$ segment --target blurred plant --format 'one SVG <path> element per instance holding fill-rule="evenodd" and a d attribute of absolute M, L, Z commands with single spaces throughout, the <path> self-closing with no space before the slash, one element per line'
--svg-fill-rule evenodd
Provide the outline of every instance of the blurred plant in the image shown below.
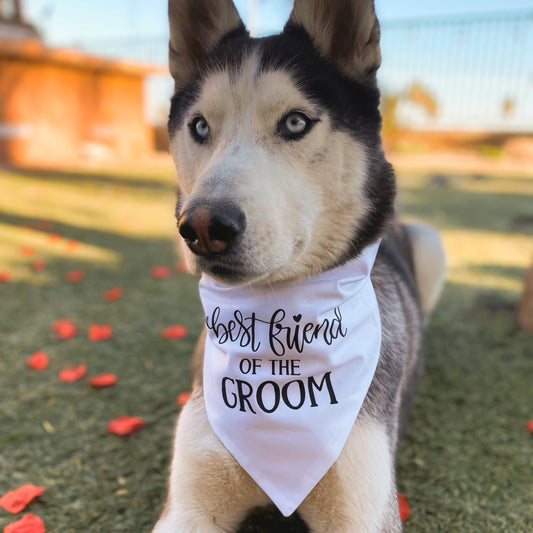
<path fill-rule="evenodd" d="M 513 115 L 516 108 L 516 100 L 512 98 L 508 97 L 503 101 L 502 106 L 502 114 L 504 118 L 507 118 L 512 116 Z"/>
<path fill-rule="evenodd" d="M 385 92 L 382 96 L 381 110 L 383 121 L 383 134 L 393 139 L 401 128 L 401 126 L 398 121 L 398 110 L 401 105 L 406 104 L 414 104 L 424 110 L 429 117 L 434 118 L 437 116 L 439 107 L 436 99 L 430 92 L 419 83 L 415 81 L 406 90 L 395 93 L 389 93 Z"/>
<path fill-rule="evenodd" d="M 477 147 L 479 153 L 484 156 L 491 158 L 500 158 L 503 154 L 503 147 L 492 144 L 482 144 Z"/>
<path fill-rule="evenodd" d="M 416 104 L 423 108 L 430 117 L 434 118 L 437 116 L 438 108 L 438 104 L 435 98 L 431 94 L 430 92 L 417 82 L 414 82 L 408 90 L 407 93 L 407 99 L 411 102 Z"/>
<path fill-rule="evenodd" d="M 389 135 L 394 134 L 398 129 L 398 124 L 396 115 L 398 104 L 400 100 L 400 96 L 397 94 L 385 94 L 382 96 L 381 103 L 382 125 L 384 134 Z"/>

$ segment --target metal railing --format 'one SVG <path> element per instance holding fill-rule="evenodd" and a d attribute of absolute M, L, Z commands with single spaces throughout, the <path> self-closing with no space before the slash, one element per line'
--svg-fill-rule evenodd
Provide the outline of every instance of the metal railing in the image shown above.
<path fill-rule="evenodd" d="M 380 84 L 385 98 L 394 98 L 398 101 L 396 115 L 399 123 L 424 128 L 497 130 L 502 131 L 533 131 L 533 9 L 525 12 L 504 13 L 389 22 L 382 24 L 382 45 L 383 65 L 379 75 Z"/>
<path fill-rule="evenodd" d="M 382 22 L 382 65 L 378 76 L 385 106 L 392 106 L 393 118 L 399 126 L 428 129 L 480 130 L 513 132 L 518 131 L 533 132 L 533 9 L 525 11 L 453 17 Z M 87 51 L 111 57 L 165 65 L 167 61 L 168 39 L 165 34 L 149 37 L 133 37 L 123 40 L 85 43 L 83 47 Z M 166 105 L 172 85 L 167 81 L 152 82 L 150 107 L 161 108 Z"/>
<path fill-rule="evenodd" d="M 129 60 L 144 63 L 154 64 L 160 66 L 166 66 L 168 63 L 168 35 L 162 34 L 160 35 L 153 35 L 131 36 L 126 38 L 116 39 L 107 39 L 83 42 L 78 46 L 85 52 L 114 59 Z"/>

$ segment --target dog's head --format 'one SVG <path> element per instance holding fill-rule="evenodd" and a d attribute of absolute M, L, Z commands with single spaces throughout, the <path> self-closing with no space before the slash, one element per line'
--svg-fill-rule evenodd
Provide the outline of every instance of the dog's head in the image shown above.
<path fill-rule="evenodd" d="M 249 36 L 231 0 L 169 0 L 170 69 L 176 84 L 168 123 L 171 148 L 180 187 L 177 216 L 189 269 L 205 273 L 224 283 L 262 282 L 269 283 L 313 275 L 346 261 L 379 236 L 392 212 L 394 197 L 394 178 L 389 165 L 384 160 L 380 137 L 379 95 L 375 75 L 380 63 L 379 28 L 372 0 L 297 0 L 283 33 L 256 40 Z"/>

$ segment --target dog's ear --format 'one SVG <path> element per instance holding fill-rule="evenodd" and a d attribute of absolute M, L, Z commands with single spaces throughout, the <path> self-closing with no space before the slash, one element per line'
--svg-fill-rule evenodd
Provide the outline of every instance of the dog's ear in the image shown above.
<path fill-rule="evenodd" d="M 374 0 L 295 0 L 293 10 L 287 24 L 286 29 L 292 25 L 301 26 L 310 36 L 319 52 L 332 63 L 342 72 L 350 77 L 373 83 L 375 82 L 375 74 L 381 63 L 381 56 L 379 44 L 380 36 L 380 30 L 374 7 Z"/>
<path fill-rule="evenodd" d="M 239 28 L 245 31 L 245 27 L 232 0 L 169 0 L 168 10 L 169 14 L 170 37 L 169 46 L 169 63 L 170 71 L 175 81 L 175 86 L 177 90 L 183 87 L 197 71 L 201 63 L 208 53 L 212 51 L 223 36 L 232 31 Z"/>

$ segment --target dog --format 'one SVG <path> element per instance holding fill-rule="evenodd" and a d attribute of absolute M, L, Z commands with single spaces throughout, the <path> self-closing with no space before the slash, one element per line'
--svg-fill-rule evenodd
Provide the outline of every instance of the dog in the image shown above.
<path fill-rule="evenodd" d="M 401 531 L 395 476 L 395 456 L 423 365 L 423 330 L 441 292 L 445 273 L 444 256 L 438 233 L 427 225 L 401 225 L 394 216 L 395 176 L 383 153 L 376 72 L 380 64 L 380 31 L 373 0 L 297 0 L 282 34 L 251 39 L 231 0 L 169 0 L 169 62 L 175 84 L 168 124 L 171 152 L 176 169 L 179 190 L 176 214 L 187 266 L 193 273 L 202 274 L 207 324 L 193 357 L 193 392 L 178 418 L 167 501 L 153 533 L 215 533 L 235 531 L 253 508 L 275 504 L 287 515 L 296 510 L 312 533 L 393 533 Z M 369 348 L 357 361 L 365 361 L 368 385 L 352 414 L 346 408 L 343 437 L 331 457 L 321 460 L 317 475 L 305 486 L 306 473 L 292 470 L 285 480 L 298 486 L 298 499 L 287 489 L 282 497 L 262 477 L 283 476 L 293 460 L 313 462 L 314 441 L 337 440 L 337 430 L 330 429 L 345 398 L 336 388 L 341 379 L 348 389 L 357 382 L 339 366 L 316 377 L 303 375 L 308 345 L 315 343 L 330 346 L 335 359 L 337 342 L 345 352 L 356 351 L 368 340 Z M 306 300 L 303 310 L 277 309 L 266 318 L 259 312 L 244 314 L 232 304 L 233 294 L 241 303 L 251 295 L 283 294 L 298 306 L 301 286 L 312 295 L 315 281 L 346 287 L 351 283 L 332 281 L 333 273 L 350 278 L 352 265 L 363 265 L 361 279 L 370 303 L 362 312 L 372 331 L 353 342 L 348 333 L 349 307 L 331 306 L 315 320 L 303 318 L 301 313 L 321 308 L 323 301 Z M 235 376 L 215 375 L 216 388 L 209 387 L 213 366 L 218 366 L 225 341 L 250 355 L 241 358 Z M 274 354 L 270 374 L 286 374 L 286 381 L 249 381 L 270 365 L 268 356 L 254 356 L 261 342 Z M 276 421 L 271 428 L 269 417 L 274 410 L 285 410 L 297 426 L 313 432 L 310 439 Z M 277 426 L 292 436 L 283 442 L 291 450 L 272 459 L 271 446 L 278 446 Z M 223 319 L 216 301 L 220 294 L 233 314 Z M 320 424 L 311 428 L 314 413 L 333 413 Z M 280 360 L 286 346 L 299 353 L 281 364 Z M 233 450 L 233 432 L 241 434 L 243 450 Z M 253 337 L 260 326 L 269 330 L 269 341 Z M 327 453 L 317 443 L 316 454 L 321 457 Z"/>

